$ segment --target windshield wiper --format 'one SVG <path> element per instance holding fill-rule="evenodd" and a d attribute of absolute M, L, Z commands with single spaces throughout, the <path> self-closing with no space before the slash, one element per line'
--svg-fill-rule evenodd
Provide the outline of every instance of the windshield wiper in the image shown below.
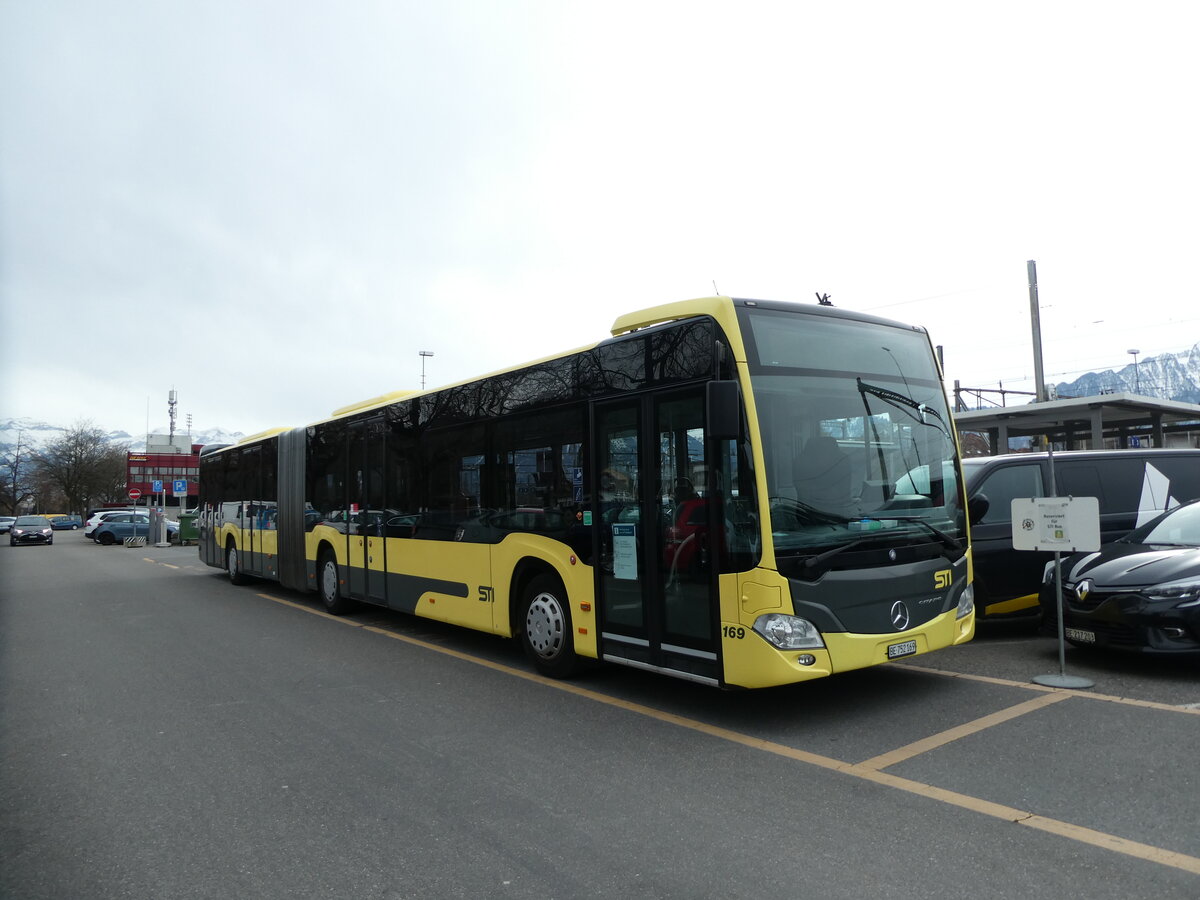
<path fill-rule="evenodd" d="M 881 387 L 866 383 L 859 376 L 856 380 L 858 390 L 862 395 L 870 394 L 907 412 L 912 417 L 924 425 L 937 428 L 950 438 L 950 431 L 941 415 L 937 410 L 906 395 Z M 927 416 L 932 417 L 936 422 L 927 421 Z"/>
<path fill-rule="evenodd" d="M 771 497 L 770 502 L 781 507 L 803 519 L 810 524 L 844 525 L 851 520 L 847 517 L 823 510 L 798 500 L 786 497 Z"/>
<path fill-rule="evenodd" d="M 860 538 L 835 547 L 809 558 L 804 561 L 803 568 L 806 572 L 813 569 L 832 558 L 847 550 L 861 545 L 866 542 L 866 539 Z"/>
<path fill-rule="evenodd" d="M 888 516 L 887 519 L 892 520 L 910 522 L 922 526 L 935 536 L 947 548 L 961 553 L 965 549 L 959 540 L 920 517 Z"/>

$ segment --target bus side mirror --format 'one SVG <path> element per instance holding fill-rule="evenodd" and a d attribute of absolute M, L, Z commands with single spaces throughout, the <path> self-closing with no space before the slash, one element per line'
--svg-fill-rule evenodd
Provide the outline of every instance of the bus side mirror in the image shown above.
<path fill-rule="evenodd" d="M 979 493 L 969 499 L 967 504 L 969 521 L 971 525 L 975 525 L 986 515 L 990 508 L 990 502 L 985 494 Z"/>
<path fill-rule="evenodd" d="M 735 381 L 709 381 L 706 386 L 707 437 L 723 440 L 734 440 L 740 437 L 740 415 L 741 405 L 739 384 Z"/>

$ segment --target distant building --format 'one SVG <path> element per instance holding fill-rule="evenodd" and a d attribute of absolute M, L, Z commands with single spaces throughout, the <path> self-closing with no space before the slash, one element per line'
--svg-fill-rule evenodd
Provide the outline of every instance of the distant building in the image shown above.
<path fill-rule="evenodd" d="M 140 490 L 143 498 L 150 498 L 154 493 L 155 481 L 161 482 L 166 496 L 166 506 L 177 506 L 184 509 L 194 506 L 198 497 L 199 453 L 203 445 L 190 443 L 190 437 L 179 435 L 160 435 L 148 434 L 145 452 L 128 452 L 127 457 L 127 488 Z M 187 498 L 173 496 L 173 483 L 178 479 L 186 480 L 188 489 Z"/>

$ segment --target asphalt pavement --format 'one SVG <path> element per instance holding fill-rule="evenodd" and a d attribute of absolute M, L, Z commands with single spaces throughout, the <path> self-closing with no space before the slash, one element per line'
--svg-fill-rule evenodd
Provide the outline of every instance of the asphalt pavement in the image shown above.
<path fill-rule="evenodd" d="M 1069 650 L 1067 671 L 1094 679 L 1091 691 L 1061 691 L 1035 685 L 1032 677 L 1059 669 L 1055 641 L 1023 629 L 987 629 L 970 645 L 816 682 L 760 692 L 725 692 L 610 666 L 561 683 L 537 676 L 511 642 L 369 607 L 339 620 L 321 612 L 314 598 L 264 582 L 235 588 L 187 548 L 100 548 L 76 533 L 61 533 L 53 547 L 0 547 L 0 896 L 5 897 L 855 897 L 1200 897 L 1200 840 L 1195 759 L 1200 740 L 1200 669 L 1190 663 L 1102 658 Z"/>

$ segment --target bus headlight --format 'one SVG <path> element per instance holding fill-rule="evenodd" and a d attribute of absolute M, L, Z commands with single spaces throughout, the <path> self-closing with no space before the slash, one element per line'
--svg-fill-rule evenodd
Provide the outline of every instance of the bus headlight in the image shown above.
<path fill-rule="evenodd" d="M 792 650 L 822 648 L 825 646 L 818 630 L 812 623 L 805 619 L 779 613 L 772 613 L 759 616 L 753 626 L 753 630 L 775 647 L 782 650 Z"/>
<path fill-rule="evenodd" d="M 968 584 L 964 590 L 957 605 L 956 615 L 956 619 L 962 619 L 974 610 L 974 595 L 973 584 Z"/>

